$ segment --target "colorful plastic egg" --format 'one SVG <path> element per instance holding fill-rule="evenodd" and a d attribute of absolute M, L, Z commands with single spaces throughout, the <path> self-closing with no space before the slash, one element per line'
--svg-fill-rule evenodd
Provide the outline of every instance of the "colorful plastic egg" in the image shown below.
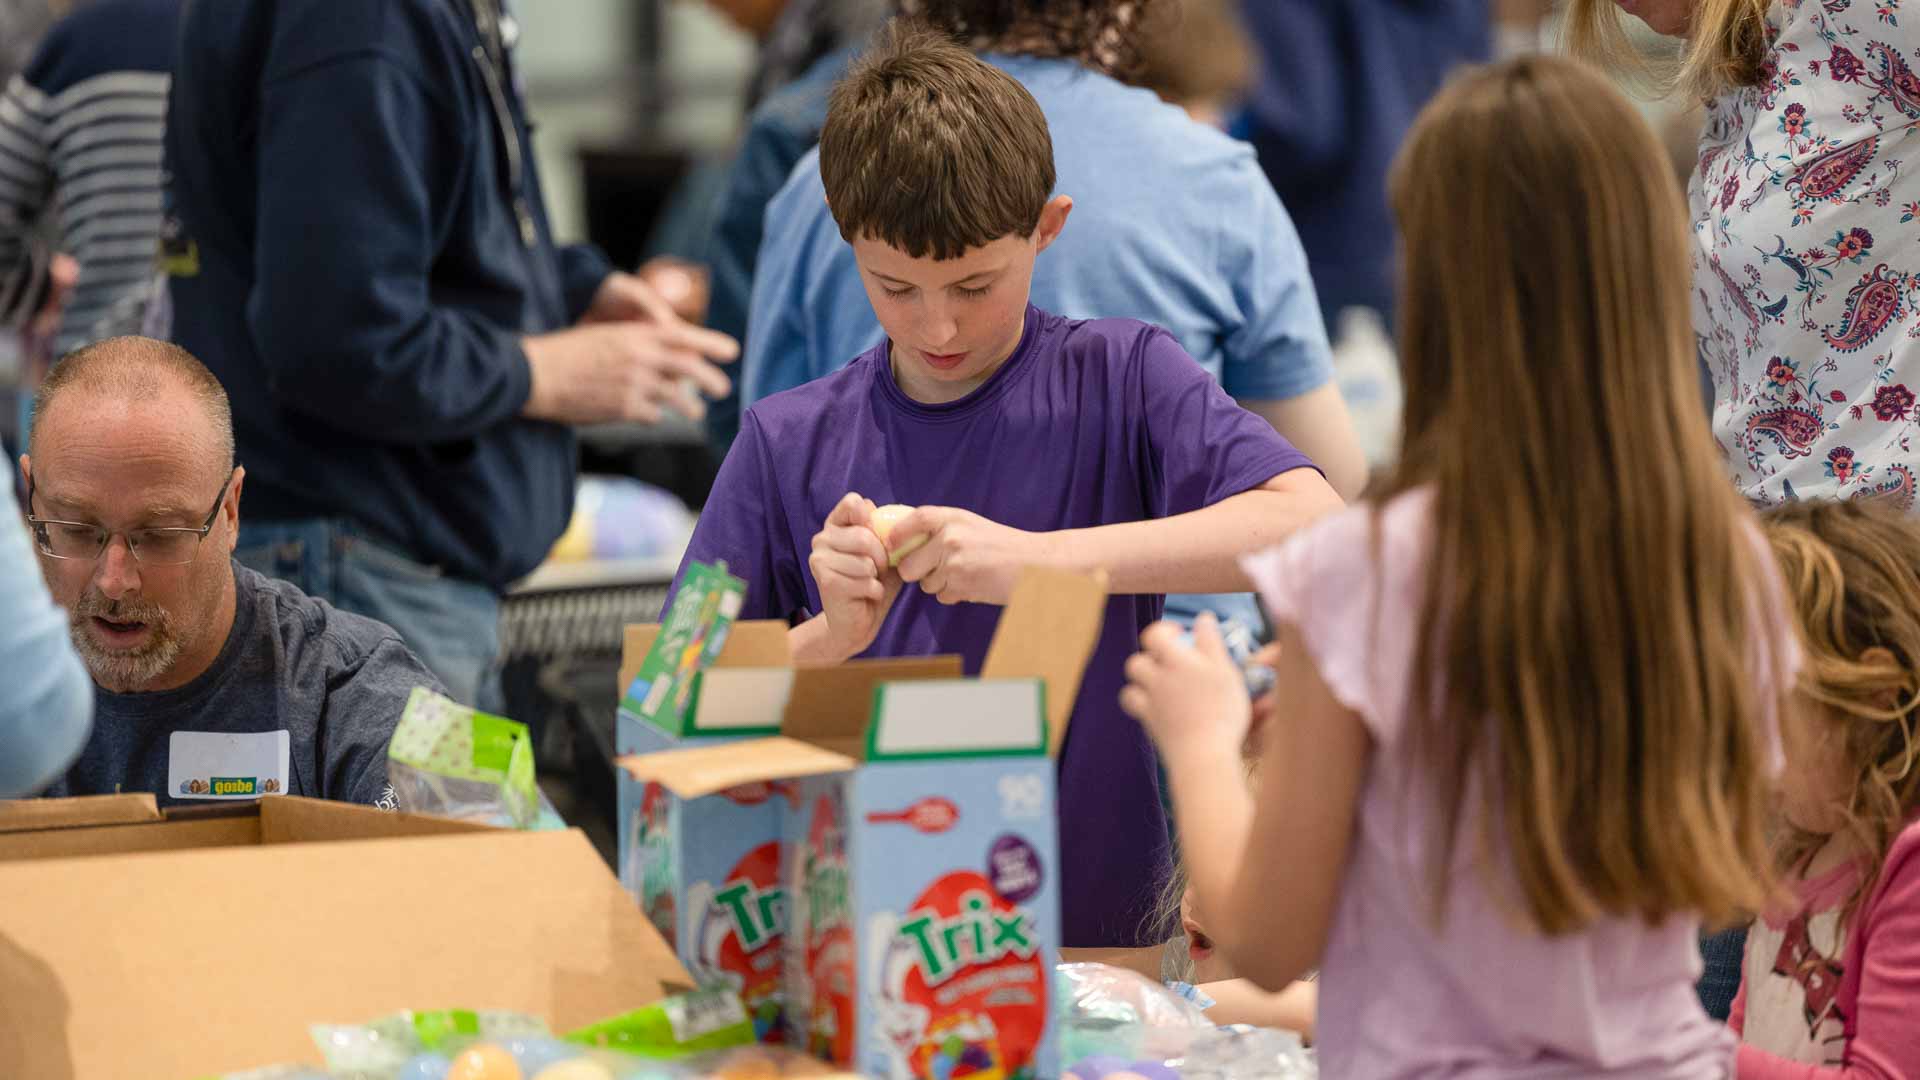
<path fill-rule="evenodd" d="M 445 1080 L 524 1080 L 524 1075 L 515 1059 L 505 1048 L 490 1044 L 481 1044 L 466 1049 L 454 1056 Z"/>
<path fill-rule="evenodd" d="M 885 545 L 889 543 L 892 531 L 896 525 L 913 511 L 914 507 L 898 504 L 888 504 L 877 508 L 870 517 L 870 527 Z M 896 566 L 907 556 L 926 543 L 927 537 L 921 535 L 890 554 L 889 565 Z"/>

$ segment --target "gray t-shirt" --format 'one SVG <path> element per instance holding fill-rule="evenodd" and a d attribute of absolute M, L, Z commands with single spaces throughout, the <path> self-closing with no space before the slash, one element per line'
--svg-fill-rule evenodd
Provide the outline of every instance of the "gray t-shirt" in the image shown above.
<path fill-rule="evenodd" d="M 259 794 L 284 793 L 334 800 L 391 806 L 385 751 L 413 687 L 426 686 L 440 692 L 441 685 L 386 624 L 338 610 L 284 581 L 269 579 L 236 563 L 236 615 L 227 643 L 209 669 L 186 686 L 162 692 L 118 694 L 96 689 L 95 731 L 75 766 L 45 794 L 55 796 L 152 791 L 163 805 L 194 804 L 204 789 L 169 790 L 171 747 L 183 748 L 174 786 L 209 780 L 208 769 L 258 778 Z M 225 753 L 255 760 L 271 752 L 283 730 L 289 747 L 286 774 L 268 785 L 273 769 L 218 765 Z"/>

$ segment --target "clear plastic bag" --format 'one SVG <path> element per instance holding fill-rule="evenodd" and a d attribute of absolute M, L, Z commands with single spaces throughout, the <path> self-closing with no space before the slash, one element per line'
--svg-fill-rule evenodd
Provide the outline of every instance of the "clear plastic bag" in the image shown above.
<path fill-rule="evenodd" d="M 1098 964 L 1064 964 L 1055 969 L 1062 1073 L 1071 1080 L 1318 1080 L 1317 1064 L 1298 1036 L 1288 1032 L 1239 1026 L 1215 1027 L 1197 1005 L 1174 990 L 1137 972 Z"/>
<path fill-rule="evenodd" d="M 478 711 L 422 687 L 414 689 L 388 747 L 388 771 L 398 810 L 520 829 L 564 828 L 564 823 L 538 788 L 531 740 L 526 725 Z"/>

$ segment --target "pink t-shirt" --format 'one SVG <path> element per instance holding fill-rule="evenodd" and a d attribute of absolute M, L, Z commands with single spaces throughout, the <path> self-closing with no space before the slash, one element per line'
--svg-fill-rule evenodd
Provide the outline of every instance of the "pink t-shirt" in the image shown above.
<path fill-rule="evenodd" d="M 1897 835 L 1875 885 L 1845 932 L 1839 925 L 1839 909 L 1857 881 L 1858 866 L 1849 863 L 1799 885 L 1800 910 L 1770 916 L 1755 924 L 1748 939 L 1743 981 L 1729 1024 L 1742 1038 L 1737 1071 L 1741 1080 L 1900 1080 L 1920 1077 L 1920 818 Z"/>
<path fill-rule="evenodd" d="M 1317 1054 L 1325 1077 L 1388 1080 L 1399 1077 L 1500 1078 L 1631 1077 L 1640 1080 L 1722 1078 L 1732 1070 L 1735 1037 L 1704 1014 L 1693 987 L 1701 971 L 1697 920 L 1677 917 L 1654 929 L 1636 920 L 1604 920 L 1581 932 L 1550 938 L 1517 927 L 1467 860 L 1476 844 L 1466 833 L 1451 881 L 1447 924 L 1436 933 L 1431 916 L 1427 806 L 1420 768 L 1404 738 L 1431 533 L 1431 494 L 1414 491 L 1384 507 L 1378 562 L 1373 558 L 1373 508 L 1350 508 L 1245 564 L 1274 618 L 1297 628 L 1324 683 L 1365 725 L 1374 743 L 1360 795 L 1352 846 L 1321 967 Z M 1754 678 L 1761 686 L 1776 687 L 1798 661 L 1785 613 L 1767 622 L 1778 652 L 1755 646 Z M 1777 758 L 1777 718 L 1757 715 Z M 1766 594 L 1777 611 L 1779 590 L 1770 577 Z M 1789 671 L 1770 669 L 1769 655 Z M 1471 813 L 1462 828 L 1478 829 Z"/>

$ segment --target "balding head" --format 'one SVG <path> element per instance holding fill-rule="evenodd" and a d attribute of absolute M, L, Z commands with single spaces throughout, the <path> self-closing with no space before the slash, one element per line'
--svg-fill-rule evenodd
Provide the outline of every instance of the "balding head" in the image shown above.
<path fill-rule="evenodd" d="M 231 413 L 226 394 L 208 370 L 185 351 L 163 342 L 132 337 L 107 340 L 69 354 L 53 369 L 37 395 L 29 452 L 21 461 L 43 574 L 54 597 L 69 613 L 75 645 L 100 687 L 115 692 L 150 692 L 183 686 L 211 666 L 232 628 L 236 587 L 230 557 L 237 539 L 244 470 L 234 467 Z"/>
<path fill-rule="evenodd" d="M 233 468 L 235 454 L 231 407 L 223 386 L 201 362 L 177 345 L 144 337 L 130 336 L 107 339 L 75 350 L 57 362 L 35 395 L 30 453 L 40 454 L 42 424 L 66 401 L 96 403 L 105 401 L 144 402 L 183 392 L 198 408 L 169 416 L 174 429 L 164 435 L 205 449 L 207 469 L 224 475 Z"/>

